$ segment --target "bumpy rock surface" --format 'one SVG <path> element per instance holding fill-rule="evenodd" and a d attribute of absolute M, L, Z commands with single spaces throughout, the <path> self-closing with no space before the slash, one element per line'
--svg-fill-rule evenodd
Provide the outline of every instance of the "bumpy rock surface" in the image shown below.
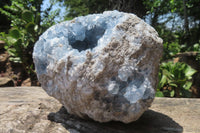
<path fill-rule="evenodd" d="M 157 84 L 157 80 L 159 64 L 159 60 L 162 54 L 162 39 L 159 38 L 157 32 L 150 26 L 133 14 L 129 14 L 116 11 L 109 11 L 102 14 L 87 15 L 89 16 L 75 18 L 71 21 L 67 21 L 56 25 L 48 29 L 40 38 L 34 48 L 33 56 L 39 81 L 46 92 L 57 99 L 62 103 L 69 113 L 77 115 L 83 118 L 91 118 L 100 122 L 105 122 L 113 120 L 128 123 L 137 120 L 151 104 L 154 98 L 155 90 Z"/>

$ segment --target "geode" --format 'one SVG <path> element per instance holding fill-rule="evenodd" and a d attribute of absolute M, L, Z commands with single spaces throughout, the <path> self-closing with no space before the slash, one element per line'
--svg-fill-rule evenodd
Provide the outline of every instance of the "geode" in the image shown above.
<path fill-rule="evenodd" d="M 42 87 L 49 95 L 54 97 L 62 103 L 69 113 L 76 115 L 83 118 L 90 118 L 99 122 L 120 121 L 127 123 L 137 120 L 151 104 L 154 98 L 158 79 L 159 61 L 162 54 L 162 39 L 158 37 L 157 32 L 149 25 L 135 15 L 133 14 L 114 11 L 107 11 L 102 14 L 96 14 L 78 17 L 70 21 L 66 21 L 51 27 L 41 35 L 34 48 L 33 57 L 38 78 L 41 83 Z"/>

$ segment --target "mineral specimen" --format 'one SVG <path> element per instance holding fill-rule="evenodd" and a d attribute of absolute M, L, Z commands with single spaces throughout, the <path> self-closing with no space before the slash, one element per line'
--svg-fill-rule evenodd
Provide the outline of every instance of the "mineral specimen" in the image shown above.
<path fill-rule="evenodd" d="M 62 103 L 69 113 L 76 115 L 83 118 L 90 118 L 100 122 L 117 121 L 121 121 L 127 123 L 137 120 L 151 104 L 154 98 L 158 78 L 159 60 L 162 54 L 162 40 L 154 29 L 135 15 L 116 11 L 107 11 L 102 14 L 95 14 L 82 17 L 78 17 L 70 21 L 66 21 L 51 27 L 43 34 L 35 45 L 34 49 L 33 56 L 38 78 L 41 83 L 42 87 L 49 95 L 54 97 Z"/>

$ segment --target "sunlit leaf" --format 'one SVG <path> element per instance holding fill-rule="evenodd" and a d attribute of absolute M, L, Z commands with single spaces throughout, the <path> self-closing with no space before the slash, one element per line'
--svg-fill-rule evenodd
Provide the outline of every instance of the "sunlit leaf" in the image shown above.
<path fill-rule="evenodd" d="M 35 25 L 34 30 L 36 33 L 38 31 L 39 27 L 38 25 Z"/>
<path fill-rule="evenodd" d="M 21 63 L 21 59 L 18 57 L 10 57 L 9 60 L 16 63 Z"/>
<path fill-rule="evenodd" d="M 16 54 L 16 49 L 12 48 L 9 48 L 8 50 L 8 54 L 11 56 L 15 56 Z"/>
<path fill-rule="evenodd" d="M 12 46 L 17 40 L 17 39 L 12 37 L 8 35 L 6 38 L 7 40 L 7 44 L 8 46 Z"/>
<path fill-rule="evenodd" d="M 191 88 L 192 84 L 192 82 L 189 82 L 189 81 L 185 83 L 183 87 L 185 90 L 189 90 Z"/>
<path fill-rule="evenodd" d="M 191 77 L 194 73 L 198 72 L 197 71 L 189 66 L 188 66 L 185 71 L 185 76 L 189 78 L 190 80 L 191 78 Z"/>
<path fill-rule="evenodd" d="M 8 45 L 5 45 L 4 48 L 5 49 L 7 50 L 9 48 Z"/>
<path fill-rule="evenodd" d="M 174 97 L 175 93 L 175 91 L 173 89 L 170 93 L 170 97 Z"/>
<path fill-rule="evenodd" d="M 174 87 L 178 87 L 177 84 L 173 83 L 170 83 L 169 85 Z"/>
<path fill-rule="evenodd" d="M 167 77 L 164 75 L 163 75 L 160 81 L 160 87 L 164 87 L 164 84 L 168 83 L 167 82 Z"/>
<path fill-rule="evenodd" d="M 194 47 L 194 51 L 196 51 L 200 50 L 200 44 L 196 43 L 195 45 L 194 43 L 193 49 Z"/>

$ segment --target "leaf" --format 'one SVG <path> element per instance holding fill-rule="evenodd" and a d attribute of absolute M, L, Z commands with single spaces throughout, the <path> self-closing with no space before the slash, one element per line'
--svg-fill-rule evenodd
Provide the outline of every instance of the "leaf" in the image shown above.
<path fill-rule="evenodd" d="M 155 95 L 157 97 L 164 97 L 164 96 L 163 92 L 159 91 L 157 91 Z"/>
<path fill-rule="evenodd" d="M 32 12 L 28 10 L 27 10 L 23 12 L 22 15 L 22 19 L 26 21 L 27 23 L 32 22 L 34 21 L 34 17 Z"/>
<path fill-rule="evenodd" d="M 170 83 L 169 85 L 174 87 L 178 87 L 177 84 L 173 83 Z"/>
<path fill-rule="evenodd" d="M 6 45 L 4 47 L 4 49 L 8 50 L 6 49 L 10 48 Z"/>
<path fill-rule="evenodd" d="M 35 24 L 33 22 L 29 22 L 31 23 L 28 23 L 25 27 L 28 32 L 32 34 L 35 32 L 34 27 L 35 29 Z"/>
<path fill-rule="evenodd" d="M 6 42 L 8 46 L 11 46 L 18 40 L 8 35 L 6 38 Z"/>
<path fill-rule="evenodd" d="M 16 49 L 12 48 L 11 48 L 9 49 L 8 50 L 8 54 L 11 56 L 16 56 Z"/>
<path fill-rule="evenodd" d="M 166 69 L 163 70 L 163 75 L 167 75 L 165 76 L 169 79 L 172 79 L 174 77 L 173 73 L 172 73 Z"/>
<path fill-rule="evenodd" d="M 173 89 L 170 93 L 170 97 L 174 97 L 175 93 L 175 91 Z"/>
<path fill-rule="evenodd" d="M 38 30 L 39 26 L 37 25 L 35 25 L 34 30 L 36 33 Z"/>
<path fill-rule="evenodd" d="M 16 28 L 12 28 L 11 30 L 10 28 L 9 34 L 10 36 L 16 39 L 20 38 L 21 36 L 20 31 Z"/>
<path fill-rule="evenodd" d="M 160 81 L 160 86 L 161 88 L 164 87 L 165 84 L 167 84 L 167 77 L 164 75 L 163 75 Z"/>
<path fill-rule="evenodd" d="M 13 45 L 16 50 L 18 49 L 22 49 L 21 48 L 22 43 L 23 43 L 21 38 L 17 40 Z"/>
<path fill-rule="evenodd" d="M 189 90 L 191 88 L 192 84 L 192 82 L 189 82 L 189 81 L 185 83 L 183 87 L 185 90 Z"/>
<path fill-rule="evenodd" d="M 198 51 L 200 47 L 200 44 L 196 43 L 195 45 L 194 43 L 193 49 L 194 47 L 194 51 Z"/>
<path fill-rule="evenodd" d="M 188 66 L 185 71 L 185 76 L 189 79 L 191 79 L 191 77 L 194 73 L 198 72 L 197 71 L 189 66 Z"/>
<path fill-rule="evenodd" d="M 41 20 L 41 18 L 40 13 L 37 13 L 35 17 L 35 21 L 33 21 L 37 24 L 39 24 Z"/>
<path fill-rule="evenodd" d="M 21 63 L 21 61 L 20 57 L 10 57 L 9 60 L 16 63 Z"/>

